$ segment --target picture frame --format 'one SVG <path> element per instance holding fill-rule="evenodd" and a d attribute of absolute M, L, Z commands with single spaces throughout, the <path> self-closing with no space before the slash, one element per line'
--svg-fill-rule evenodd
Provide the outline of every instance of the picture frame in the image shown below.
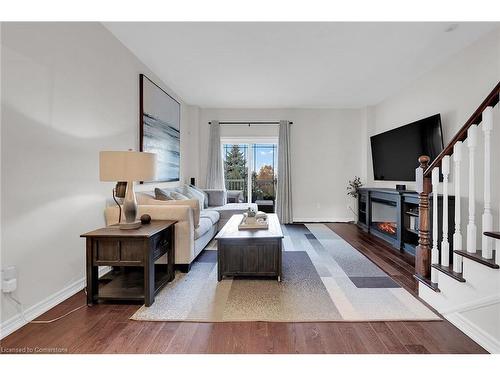
<path fill-rule="evenodd" d="M 140 152 L 152 152 L 157 154 L 157 179 L 153 182 L 173 182 L 180 181 L 180 139 L 181 135 L 180 122 L 180 103 L 144 74 L 139 74 L 139 126 Z"/>

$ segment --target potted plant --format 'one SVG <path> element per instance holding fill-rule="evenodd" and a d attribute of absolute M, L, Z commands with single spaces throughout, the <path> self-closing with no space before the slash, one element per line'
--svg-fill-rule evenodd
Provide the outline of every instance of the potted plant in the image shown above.
<path fill-rule="evenodd" d="M 350 205 L 348 206 L 350 210 L 354 213 L 356 219 L 355 222 L 357 222 L 358 216 L 358 204 L 359 188 L 363 185 L 360 178 L 361 177 L 355 176 L 353 180 L 349 180 L 348 182 L 347 191 L 347 195 L 350 197 L 351 201 Z"/>

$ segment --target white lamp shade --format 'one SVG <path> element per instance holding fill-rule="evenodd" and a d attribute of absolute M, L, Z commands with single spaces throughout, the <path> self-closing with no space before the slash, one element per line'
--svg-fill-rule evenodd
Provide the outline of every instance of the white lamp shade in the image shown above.
<path fill-rule="evenodd" d="M 153 153 L 130 151 L 101 151 L 99 160 L 100 168 L 100 181 L 153 181 L 156 177 L 156 165 L 157 155 Z"/>

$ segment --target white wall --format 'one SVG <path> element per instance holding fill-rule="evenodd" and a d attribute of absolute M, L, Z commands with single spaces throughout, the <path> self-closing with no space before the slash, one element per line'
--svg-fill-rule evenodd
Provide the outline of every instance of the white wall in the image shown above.
<path fill-rule="evenodd" d="M 293 121 L 291 133 L 293 213 L 295 221 L 344 221 L 353 220 L 353 215 L 347 206 L 351 202 L 346 194 L 347 181 L 362 173 L 363 161 L 362 152 L 363 141 L 360 135 L 364 122 L 364 110 L 312 109 L 200 109 L 199 136 L 200 142 L 199 153 L 200 167 L 199 176 L 201 186 L 205 182 L 208 147 L 208 120 L 231 121 L 277 121 L 281 119 Z M 242 126 L 223 126 L 222 136 L 278 136 L 277 126 Z"/>
<path fill-rule="evenodd" d="M 66 288 L 83 280 L 85 268 L 85 243 L 80 234 L 104 225 L 103 211 L 106 199 L 110 198 L 113 184 L 100 182 L 98 176 L 98 151 L 138 149 L 138 75 L 143 72 L 176 98 L 164 84 L 108 31 L 99 23 L 2 23 L 2 165 L 2 266 L 15 264 L 18 268 L 18 297 L 27 309 Z M 198 121 L 196 109 L 182 103 L 181 116 L 181 180 L 197 172 L 188 168 L 196 163 L 197 153 L 189 154 L 198 146 L 192 143 L 191 132 L 197 133 Z M 2 324 L 14 317 L 18 311 L 2 296 L 1 318 Z"/>

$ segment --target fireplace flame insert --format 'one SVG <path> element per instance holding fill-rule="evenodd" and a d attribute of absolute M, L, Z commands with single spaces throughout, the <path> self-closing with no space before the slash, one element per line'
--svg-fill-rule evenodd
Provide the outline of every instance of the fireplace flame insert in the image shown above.
<path fill-rule="evenodd" d="M 371 225 L 372 229 L 378 232 L 391 237 L 396 238 L 398 229 L 397 224 L 398 207 L 396 202 L 387 200 L 375 198 L 371 200 L 371 211 L 372 215 Z"/>
<path fill-rule="evenodd" d="M 379 223 L 375 223 L 377 227 L 377 229 L 385 233 L 390 235 L 395 236 L 397 232 L 397 224 L 394 222 L 377 222 Z"/>

